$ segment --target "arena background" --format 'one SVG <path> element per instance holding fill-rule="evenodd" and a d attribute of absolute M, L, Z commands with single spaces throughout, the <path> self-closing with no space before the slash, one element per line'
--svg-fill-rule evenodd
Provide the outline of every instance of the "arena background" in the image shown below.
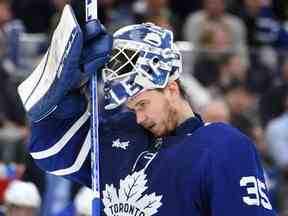
<path fill-rule="evenodd" d="M 281 216 L 288 216 L 288 74 L 288 0 L 213 0 L 191 1 L 177 0 L 99 0 L 99 18 L 110 33 L 123 26 L 136 23 L 151 22 L 173 30 L 178 47 L 183 55 L 184 67 L 183 76 L 194 108 L 207 122 L 219 121 L 228 122 L 239 129 L 254 140 L 265 168 L 266 179 L 273 206 Z M 33 182 L 39 191 L 42 202 L 38 209 L 39 215 L 44 216 L 64 215 L 66 210 L 73 207 L 81 186 L 44 173 L 36 167 L 26 150 L 29 137 L 29 122 L 17 94 L 16 88 L 33 70 L 48 47 L 50 39 L 59 19 L 63 6 L 68 3 L 72 5 L 81 25 L 84 12 L 82 1 L 78 0 L 0 0 L 0 197 L 1 211 L 4 212 L 6 207 L 5 198 L 7 186 L 16 179 L 26 182 Z M 32 202 L 36 202 L 32 194 L 26 198 Z"/>

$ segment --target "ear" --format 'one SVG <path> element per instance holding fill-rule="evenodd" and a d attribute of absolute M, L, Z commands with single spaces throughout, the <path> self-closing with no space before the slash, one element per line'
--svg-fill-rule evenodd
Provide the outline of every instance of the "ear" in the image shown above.
<path fill-rule="evenodd" d="M 171 97 L 171 98 L 180 96 L 180 92 L 179 87 L 176 81 L 173 81 L 171 82 L 166 86 L 164 90 L 165 94 L 167 94 L 167 96 Z"/>

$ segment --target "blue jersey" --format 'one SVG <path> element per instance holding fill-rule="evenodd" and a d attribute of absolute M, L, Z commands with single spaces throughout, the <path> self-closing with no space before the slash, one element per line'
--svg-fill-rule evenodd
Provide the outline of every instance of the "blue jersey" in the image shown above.
<path fill-rule="evenodd" d="M 272 208 L 268 197 L 262 169 L 254 144 L 244 135 L 237 130 L 224 123 L 213 123 L 206 125 L 197 117 L 192 117 L 179 126 L 170 136 L 155 139 L 141 127 L 137 125 L 133 114 L 126 112 L 100 122 L 99 138 L 100 142 L 100 162 L 102 215 L 111 216 L 165 216 L 169 215 L 178 216 L 239 216 L 269 216 L 276 215 Z M 77 117 L 68 119 L 57 119 L 51 116 L 37 123 L 32 123 L 32 133 L 30 145 L 30 151 L 37 164 L 43 169 L 51 173 L 62 176 L 90 187 L 91 182 L 89 115 L 87 112 Z"/>

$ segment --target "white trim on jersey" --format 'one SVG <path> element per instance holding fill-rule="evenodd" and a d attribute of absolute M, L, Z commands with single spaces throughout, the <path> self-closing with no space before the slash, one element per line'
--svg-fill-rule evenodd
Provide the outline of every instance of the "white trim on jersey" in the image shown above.
<path fill-rule="evenodd" d="M 69 141 L 77 132 L 82 126 L 89 118 L 90 114 L 88 108 L 85 113 L 75 122 L 72 126 L 64 135 L 58 142 L 51 147 L 45 150 L 37 152 L 32 152 L 30 153 L 33 158 L 36 159 L 44 159 L 49 157 L 55 155 L 60 152 Z"/>
<path fill-rule="evenodd" d="M 90 138 L 91 140 L 90 134 L 90 130 L 89 130 L 86 137 L 84 142 L 78 155 L 74 163 L 70 167 L 58 170 L 56 170 L 48 173 L 59 176 L 63 176 L 71 174 L 76 172 L 79 171 L 86 159 L 89 153 L 91 145 L 91 143 Z"/>

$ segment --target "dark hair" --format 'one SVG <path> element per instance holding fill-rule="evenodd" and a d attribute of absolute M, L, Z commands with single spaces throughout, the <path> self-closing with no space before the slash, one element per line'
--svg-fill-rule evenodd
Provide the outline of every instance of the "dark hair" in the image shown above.
<path fill-rule="evenodd" d="M 177 84 L 179 88 L 181 98 L 182 98 L 189 103 L 190 107 L 193 108 L 190 97 L 187 92 L 187 90 L 185 86 L 181 80 L 180 79 L 176 79 L 175 81 Z M 165 89 L 161 88 L 157 88 L 159 89 L 155 89 L 162 92 Z"/>
<path fill-rule="evenodd" d="M 181 97 L 185 100 L 190 101 L 190 99 L 185 86 L 184 85 L 181 81 L 182 80 L 178 79 L 176 80 L 175 80 L 178 85 Z"/>

